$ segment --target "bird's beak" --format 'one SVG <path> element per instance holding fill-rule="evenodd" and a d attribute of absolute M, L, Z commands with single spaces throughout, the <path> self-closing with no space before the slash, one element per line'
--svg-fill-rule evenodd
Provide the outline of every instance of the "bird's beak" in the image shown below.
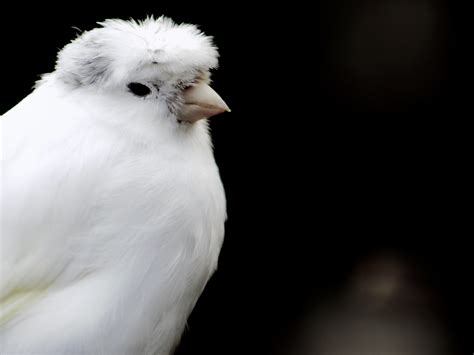
<path fill-rule="evenodd" d="M 192 86 L 184 91 L 184 104 L 179 116 L 180 120 L 193 123 L 201 119 L 208 118 L 210 117 L 226 111 L 230 112 L 229 108 L 220 96 L 208 85 L 202 82 Z"/>

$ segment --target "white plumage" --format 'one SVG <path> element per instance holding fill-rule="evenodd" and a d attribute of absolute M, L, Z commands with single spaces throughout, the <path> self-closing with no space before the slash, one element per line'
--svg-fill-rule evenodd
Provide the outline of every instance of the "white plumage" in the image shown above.
<path fill-rule="evenodd" d="M 209 85 L 209 70 L 217 66 L 217 51 L 210 37 L 205 37 L 194 25 L 177 25 L 167 18 L 149 18 L 141 22 L 114 20 L 105 21 L 100 27 L 82 34 L 60 51 L 55 71 L 44 76 L 32 93 L 0 118 L 1 132 L 1 175 L 0 354 L 99 354 L 116 355 L 150 354 L 169 355 L 179 340 L 189 314 L 215 268 L 223 239 L 226 214 L 224 191 L 214 158 L 206 118 L 229 109 Z"/>

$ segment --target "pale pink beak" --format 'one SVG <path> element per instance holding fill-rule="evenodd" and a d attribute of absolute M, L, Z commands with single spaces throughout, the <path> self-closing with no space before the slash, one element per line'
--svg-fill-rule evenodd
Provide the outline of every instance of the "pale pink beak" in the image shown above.
<path fill-rule="evenodd" d="M 202 82 L 192 86 L 184 91 L 184 104 L 179 116 L 179 120 L 193 123 L 201 119 L 207 118 L 225 112 L 230 112 L 229 108 L 220 96 L 208 85 Z"/>

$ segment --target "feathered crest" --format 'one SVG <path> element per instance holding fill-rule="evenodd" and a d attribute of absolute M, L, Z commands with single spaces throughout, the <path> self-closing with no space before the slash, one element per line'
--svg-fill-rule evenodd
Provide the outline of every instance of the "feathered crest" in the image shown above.
<path fill-rule="evenodd" d="M 162 74 L 169 74 L 194 71 L 205 71 L 218 65 L 218 53 L 211 37 L 205 36 L 196 26 L 188 24 L 177 24 L 170 19 L 165 17 L 155 18 L 151 16 L 141 21 L 112 19 L 98 23 L 101 27 L 82 33 L 59 52 L 55 70 L 55 75 L 62 81 L 75 87 L 94 84 L 107 85 L 113 85 L 122 84 L 132 76 L 144 71 L 144 75 L 158 76 Z"/>

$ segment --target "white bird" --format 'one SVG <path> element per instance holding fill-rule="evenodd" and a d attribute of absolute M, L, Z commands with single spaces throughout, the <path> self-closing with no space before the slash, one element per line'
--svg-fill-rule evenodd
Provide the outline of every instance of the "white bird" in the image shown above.
<path fill-rule="evenodd" d="M 43 76 L 32 93 L 0 118 L 1 132 L 1 187 L 0 354 L 70 355 L 96 355 L 171 354 L 178 342 L 187 319 L 206 283 L 215 269 L 223 240 L 226 211 L 225 195 L 213 154 L 206 118 L 230 109 L 210 86 L 210 70 L 218 65 L 218 52 L 212 41 L 193 25 L 176 23 L 165 17 L 134 21 L 110 20 L 100 23 L 100 27 L 84 33 L 63 48 L 59 53 L 54 71 Z"/>

